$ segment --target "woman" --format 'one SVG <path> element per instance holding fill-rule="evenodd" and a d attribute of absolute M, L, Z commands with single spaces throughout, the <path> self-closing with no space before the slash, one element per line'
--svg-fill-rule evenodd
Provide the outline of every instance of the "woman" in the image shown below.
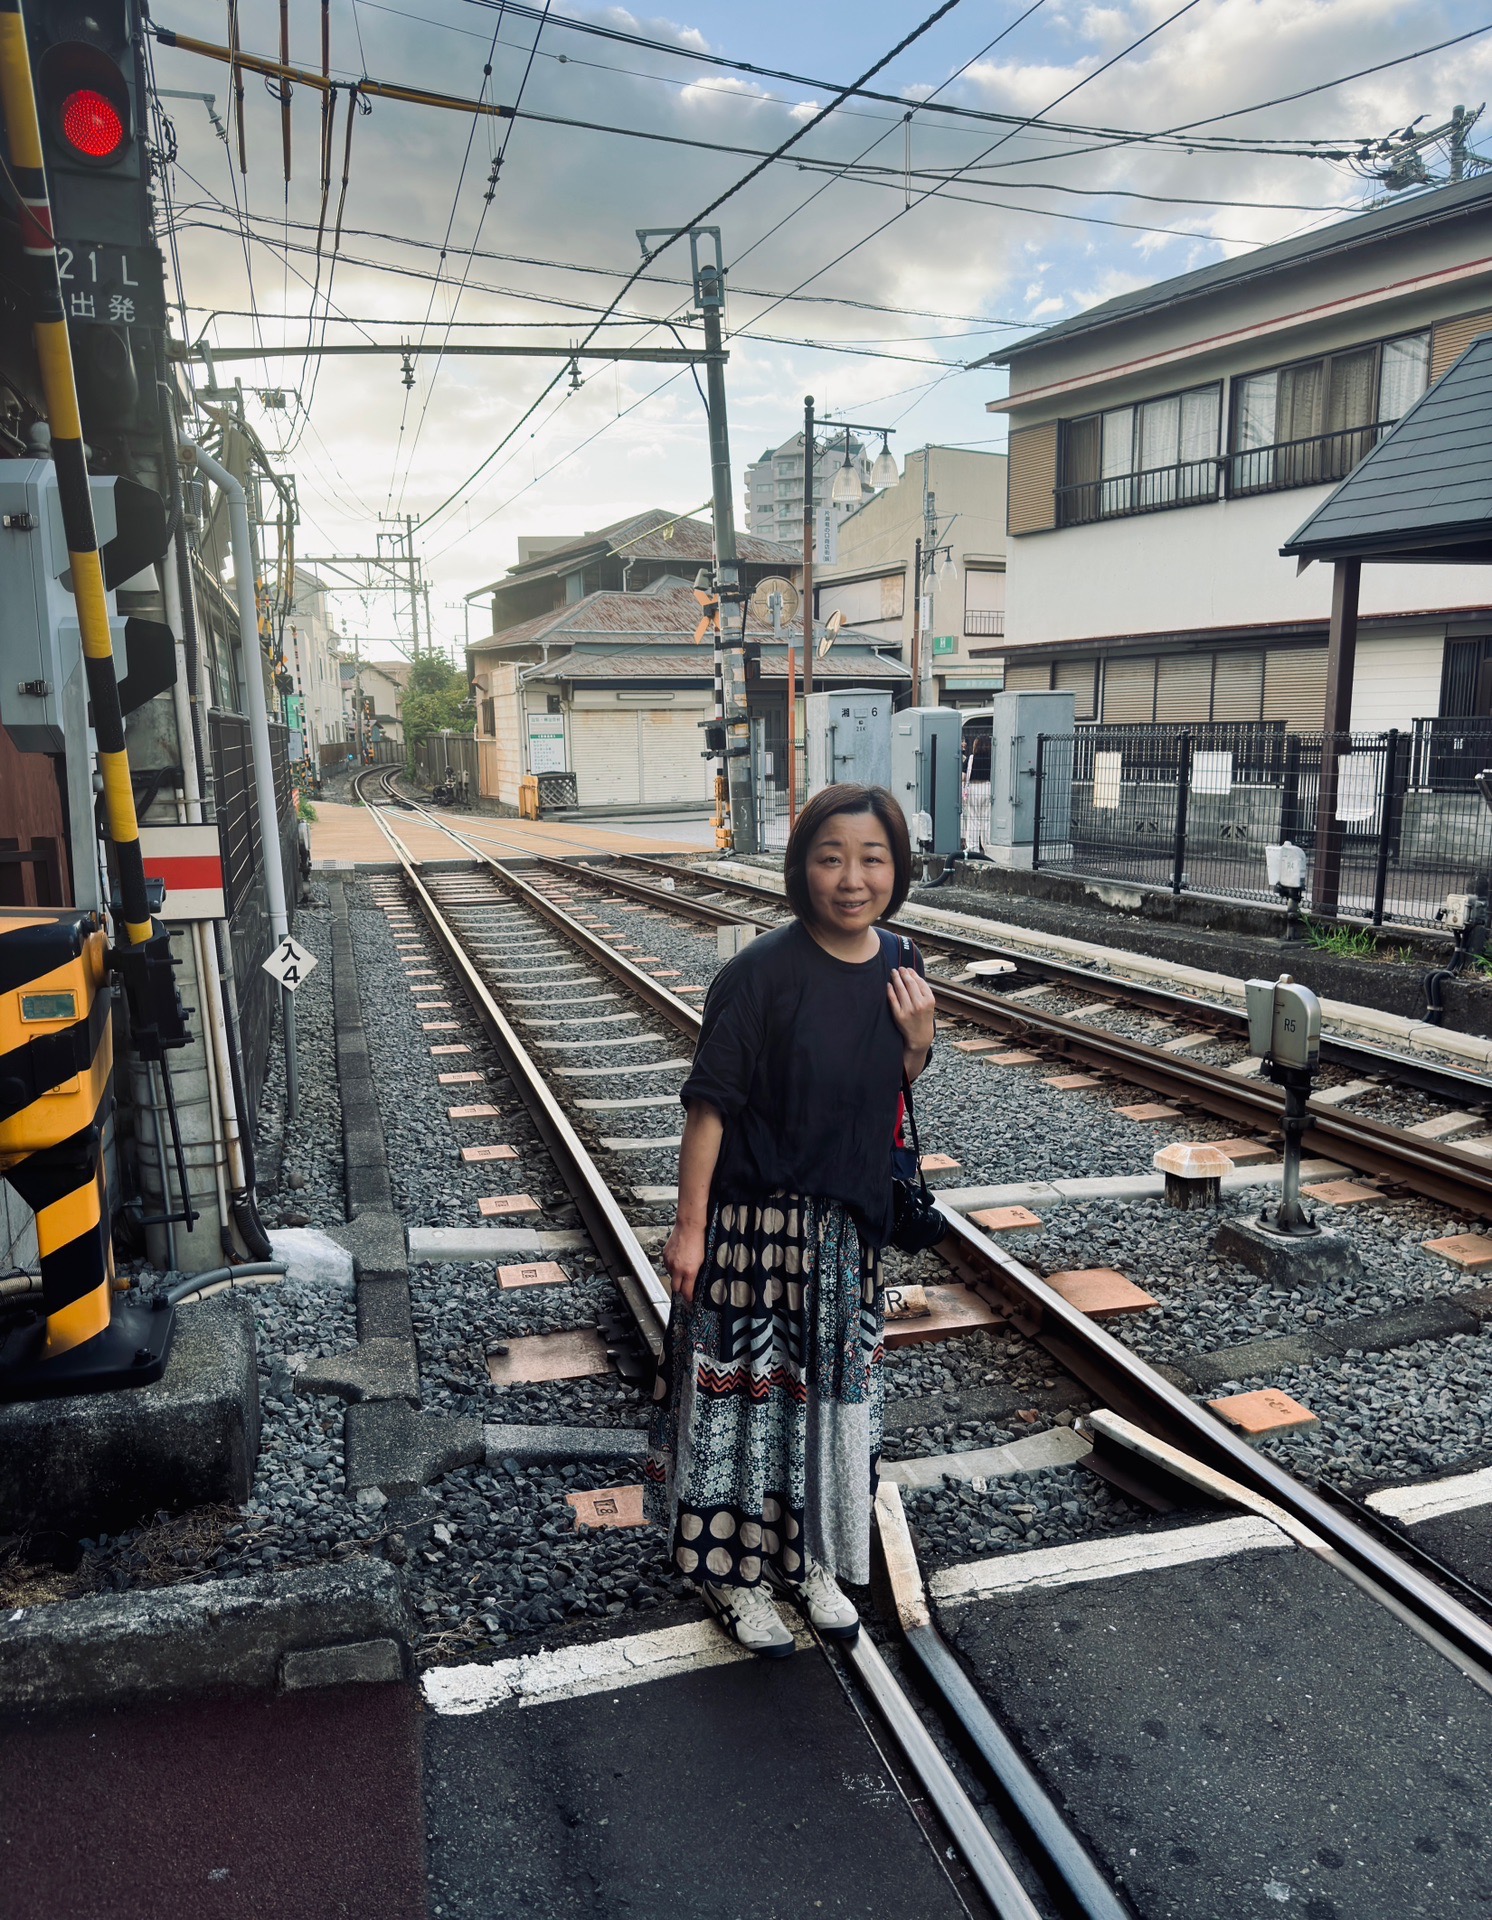
<path fill-rule="evenodd" d="M 880 1443 L 882 1319 L 878 1254 L 892 1227 L 891 1151 L 901 1091 L 928 1063 L 934 1036 L 933 998 L 920 966 L 896 966 L 898 941 L 876 928 L 904 902 L 911 877 L 908 832 L 898 805 L 885 789 L 837 784 L 813 796 L 799 817 L 785 856 L 785 886 L 794 921 L 754 940 L 717 973 L 706 1002 L 700 1039 L 681 1096 L 687 1111 L 680 1153 L 678 1213 L 663 1255 L 675 1297 L 645 1470 L 648 1517 L 671 1527 L 671 1552 L 733 1639 L 769 1658 L 791 1654 L 795 1641 L 762 1585 L 764 1579 L 799 1602 L 821 1633 L 852 1638 L 860 1620 L 833 1576 L 863 1584 L 869 1577 L 869 1527 Z"/>

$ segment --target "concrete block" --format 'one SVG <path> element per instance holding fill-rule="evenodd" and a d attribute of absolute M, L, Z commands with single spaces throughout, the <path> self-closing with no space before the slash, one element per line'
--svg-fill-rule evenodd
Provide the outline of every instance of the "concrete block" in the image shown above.
<path fill-rule="evenodd" d="M 413 1343 L 412 1319 L 407 1281 L 401 1277 L 380 1275 L 359 1281 L 356 1304 L 358 1336 L 361 1341 L 384 1339 Z"/>
<path fill-rule="evenodd" d="M 1315 1234 L 1295 1236 L 1279 1234 L 1250 1219 L 1231 1219 L 1221 1224 L 1213 1242 L 1216 1253 L 1236 1260 L 1273 1286 L 1310 1289 L 1332 1279 L 1361 1277 L 1361 1261 L 1353 1243 L 1337 1231 L 1321 1228 Z"/>
<path fill-rule="evenodd" d="M 485 1261 L 511 1256 L 522 1258 L 585 1250 L 589 1245 L 588 1235 L 578 1229 L 469 1227 L 461 1228 L 412 1228 L 409 1237 L 411 1260 L 441 1263 Z"/>
<path fill-rule="evenodd" d="M 376 1684 L 398 1682 L 404 1677 L 404 1650 L 396 1639 L 385 1637 L 333 1646 L 295 1649 L 285 1655 L 281 1665 L 281 1687 L 288 1691 L 366 1683 Z"/>
<path fill-rule="evenodd" d="M 117 1530 L 159 1510 L 244 1501 L 251 1494 L 260 1423 L 253 1314 L 246 1301 L 223 1296 L 180 1310 L 163 1379 L 145 1387 L 0 1405 L 0 1531 L 46 1530 L 81 1535 Z"/>
<path fill-rule="evenodd" d="M 348 1352 L 312 1360 L 294 1377 L 297 1392 L 334 1394 L 349 1402 L 404 1399 L 416 1405 L 420 1396 L 416 1352 L 412 1341 L 404 1338 L 375 1338 L 365 1340 Z"/>
<path fill-rule="evenodd" d="M 355 1275 L 360 1286 L 371 1280 L 390 1278 L 407 1280 L 408 1260 L 403 1222 L 399 1215 L 388 1208 L 364 1210 L 348 1223 L 328 1230 L 328 1236 L 352 1254 Z"/>
<path fill-rule="evenodd" d="M 646 1433 L 640 1429 L 573 1429 L 560 1427 L 489 1424 L 482 1430 L 488 1466 L 499 1466 L 508 1461 L 520 1466 L 551 1463 L 566 1464 L 582 1461 L 631 1461 L 643 1458 L 647 1450 Z"/>
<path fill-rule="evenodd" d="M 94 1595 L 18 1612 L 0 1621 L 0 1711 L 112 1707 L 230 1689 L 267 1690 L 279 1686 L 286 1656 L 318 1649 L 385 1641 L 399 1650 L 401 1671 L 407 1666 L 411 1629 L 398 1572 L 382 1559 L 356 1558 L 335 1567 L 318 1567 L 136 1592 Z"/>
<path fill-rule="evenodd" d="M 486 1452 L 481 1421 L 470 1417 L 445 1418 L 419 1413 L 402 1400 L 352 1402 L 345 1416 L 344 1440 L 347 1490 L 355 1495 L 363 1487 L 378 1487 L 389 1495 L 410 1494 L 455 1468 L 482 1460 Z"/>

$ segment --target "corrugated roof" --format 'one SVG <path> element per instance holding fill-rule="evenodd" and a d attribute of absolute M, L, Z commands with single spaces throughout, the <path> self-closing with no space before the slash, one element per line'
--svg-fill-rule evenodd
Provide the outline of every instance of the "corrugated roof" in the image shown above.
<path fill-rule="evenodd" d="M 474 645 L 473 653 L 494 652 L 577 637 L 600 638 L 692 639 L 702 609 L 691 588 L 666 588 L 645 593 L 599 592 L 515 626 Z M 748 633 L 767 637 L 772 630 L 758 626 L 748 615 Z M 781 632 L 801 637 L 801 621 L 783 625 Z"/>
<path fill-rule="evenodd" d="M 543 672 L 546 679 L 576 682 L 596 681 L 693 679 L 706 686 L 713 678 L 712 649 L 707 645 L 673 644 L 630 647 L 578 646 L 570 652 L 551 660 Z M 907 666 L 866 646 L 838 646 L 814 662 L 815 684 L 830 681 L 842 683 L 908 681 L 911 677 Z M 768 644 L 762 647 L 762 670 L 764 679 L 786 680 L 788 647 Z M 801 652 L 797 662 L 798 675 L 802 672 Z"/>
<path fill-rule="evenodd" d="M 1491 173 L 1401 200 L 1378 210 L 1339 221 L 1331 226 L 1120 295 L 1034 335 L 1000 348 L 975 366 L 1005 366 L 1060 341 L 1292 267 L 1378 241 L 1417 226 L 1470 217 L 1485 218 L 1492 198 Z"/>
<path fill-rule="evenodd" d="M 478 591 L 490 591 L 573 570 L 580 559 L 589 554 L 603 555 L 624 549 L 625 559 L 671 559 L 695 569 L 713 559 L 713 531 L 710 523 L 687 516 L 680 517 L 661 509 L 650 509 L 593 532 L 509 569 L 505 577 Z M 770 540 L 745 532 L 737 532 L 738 559 L 748 563 L 789 565 L 802 556 L 793 543 Z"/>
<path fill-rule="evenodd" d="M 1281 550 L 1284 555 L 1326 559 L 1403 557 L 1492 563 L 1492 335 L 1483 335 L 1453 364 L 1323 502 Z"/>

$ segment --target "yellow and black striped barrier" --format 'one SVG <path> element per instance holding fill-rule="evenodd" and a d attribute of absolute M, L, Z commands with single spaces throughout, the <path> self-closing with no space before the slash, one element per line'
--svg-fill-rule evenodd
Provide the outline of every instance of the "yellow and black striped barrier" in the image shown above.
<path fill-rule="evenodd" d="M 148 1382 L 160 1376 L 171 1329 L 169 1314 L 119 1306 L 113 1301 L 112 1205 L 103 1158 L 104 1135 L 113 1107 L 112 1001 L 106 934 L 98 916 L 87 911 L 56 914 L 0 911 L 0 1173 L 35 1214 L 41 1277 L 40 1312 L 25 1314 L 0 1345 L 0 1400 Z"/>

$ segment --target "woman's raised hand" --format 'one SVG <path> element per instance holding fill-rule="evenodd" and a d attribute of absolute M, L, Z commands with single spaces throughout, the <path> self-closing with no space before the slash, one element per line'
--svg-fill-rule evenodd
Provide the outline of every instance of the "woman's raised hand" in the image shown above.
<path fill-rule="evenodd" d="M 933 993 L 924 977 L 913 968 L 899 967 L 892 971 L 888 985 L 888 997 L 893 1018 L 902 1036 L 906 1053 L 917 1056 L 920 1067 L 933 1044 L 935 1029 L 935 1005 Z"/>
<path fill-rule="evenodd" d="M 688 1302 L 692 1302 L 696 1280 L 705 1258 L 705 1233 L 703 1227 L 693 1228 L 676 1223 L 663 1249 L 663 1263 L 668 1274 L 672 1290 Z"/>

